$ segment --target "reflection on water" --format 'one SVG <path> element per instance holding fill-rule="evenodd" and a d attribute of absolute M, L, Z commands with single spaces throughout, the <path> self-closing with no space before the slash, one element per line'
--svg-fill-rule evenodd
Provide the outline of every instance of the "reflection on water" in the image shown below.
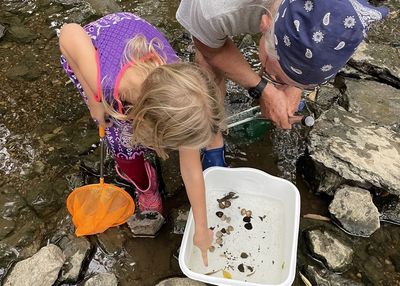
<path fill-rule="evenodd" d="M 35 160 L 35 152 L 30 144 L 30 140 L 26 137 L 16 134 L 12 134 L 4 124 L 0 124 L 0 171 L 2 171 L 7 175 L 13 172 L 20 172 L 21 175 L 25 173 L 25 170 L 29 168 Z"/>

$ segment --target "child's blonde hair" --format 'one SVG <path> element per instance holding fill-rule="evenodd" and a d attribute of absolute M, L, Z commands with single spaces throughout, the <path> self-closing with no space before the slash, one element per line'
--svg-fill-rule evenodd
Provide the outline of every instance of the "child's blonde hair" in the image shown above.
<path fill-rule="evenodd" d="M 135 143 L 140 143 L 147 147 L 154 149 L 161 158 L 167 158 L 166 149 L 176 150 L 180 147 L 187 148 L 195 148 L 199 149 L 207 146 L 218 132 L 225 129 L 223 101 L 219 88 L 210 76 L 200 68 L 192 64 L 183 63 L 160 66 L 148 75 L 141 88 L 141 95 L 136 105 L 130 113 L 129 118 L 133 120 L 133 137 Z"/>
<path fill-rule="evenodd" d="M 162 49 L 162 43 L 155 38 L 148 44 L 144 36 L 138 35 L 128 43 L 124 53 L 125 62 L 135 61 L 135 69 L 140 70 L 145 79 L 140 90 L 131 90 L 120 97 L 128 102 L 132 93 L 139 93 L 138 99 L 133 106 L 129 107 L 124 115 L 115 111 L 113 103 L 105 103 L 107 112 L 114 117 L 120 120 L 131 120 L 133 124 L 133 144 L 139 144 L 152 149 L 162 158 L 169 158 L 165 149 L 192 148 L 200 149 L 207 146 L 211 141 L 218 131 L 225 130 L 223 97 L 217 85 L 209 74 L 194 64 L 180 63 L 164 65 L 166 63 L 165 56 L 159 54 Z M 140 60 L 151 55 L 152 56 L 144 61 Z"/>

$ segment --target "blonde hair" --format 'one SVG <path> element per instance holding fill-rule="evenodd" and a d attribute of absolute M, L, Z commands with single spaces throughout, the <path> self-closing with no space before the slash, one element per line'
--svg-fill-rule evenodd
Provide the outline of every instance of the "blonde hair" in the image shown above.
<path fill-rule="evenodd" d="M 134 143 L 139 143 L 147 147 L 154 149 L 161 158 L 167 158 L 166 149 L 191 148 L 199 149 L 209 144 L 217 132 L 225 130 L 223 98 L 218 87 L 210 75 L 195 65 L 186 63 L 179 63 L 170 65 L 159 66 L 150 73 L 142 85 L 140 98 L 133 109 L 129 114 L 129 118 L 133 120 L 133 135 Z"/>
<path fill-rule="evenodd" d="M 121 62 L 121 67 L 127 64 L 132 67 L 134 66 L 137 71 L 145 77 L 157 67 L 166 63 L 166 57 L 163 51 L 163 43 L 158 38 L 154 38 L 147 42 L 146 36 L 139 34 L 128 41 L 124 49 Z M 118 113 L 115 108 L 117 104 L 116 100 L 113 95 L 107 95 L 103 93 L 102 101 L 106 111 L 110 115 L 115 118 L 122 121 L 129 120 L 126 114 L 132 106 L 124 106 L 125 110 L 125 114 Z M 141 92 L 132 88 L 119 95 L 122 101 L 129 102 L 133 102 L 134 94 L 138 94 Z"/>
<path fill-rule="evenodd" d="M 134 102 L 130 99 L 133 93 L 137 93 L 137 100 L 133 106 L 125 107 L 126 111 L 124 115 L 115 110 L 116 102 L 109 102 L 103 99 L 106 110 L 110 115 L 119 120 L 131 120 L 133 125 L 132 145 L 139 144 L 152 149 L 163 159 L 168 158 L 166 149 L 193 148 L 199 149 L 207 146 L 218 132 L 226 129 L 226 124 L 224 120 L 224 112 L 223 97 L 217 85 L 209 74 L 195 65 L 187 63 L 166 64 L 165 56 L 162 52 L 163 47 L 161 41 L 153 38 L 148 44 L 144 35 L 137 35 L 127 43 L 123 57 L 123 64 L 134 62 L 134 67 L 142 74 L 145 79 L 141 86 L 140 90 L 130 90 L 120 97 L 126 101 Z"/>

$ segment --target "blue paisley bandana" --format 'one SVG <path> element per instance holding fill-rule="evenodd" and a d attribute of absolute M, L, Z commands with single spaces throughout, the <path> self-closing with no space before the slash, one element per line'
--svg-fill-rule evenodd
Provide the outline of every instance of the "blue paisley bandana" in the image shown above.
<path fill-rule="evenodd" d="M 383 7 L 376 8 L 364 0 L 283 0 L 276 15 L 274 28 L 275 46 L 278 56 L 278 60 L 284 72 L 293 80 L 303 85 L 319 84 L 331 79 L 346 63 L 352 55 L 359 44 L 365 38 L 368 27 L 371 23 L 380 20 L 388 14 L 388 10 Z"/>

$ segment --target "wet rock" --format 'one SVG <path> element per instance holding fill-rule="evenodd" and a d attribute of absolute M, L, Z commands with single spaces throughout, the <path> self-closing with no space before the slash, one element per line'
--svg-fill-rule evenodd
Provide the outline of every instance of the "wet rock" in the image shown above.
<path fill-rule="evenodd" d="M 312 254 L 314 256 L 322 261 L 330 270 L 337 271 L 343 271 L 348 269 L 351 265 L 353 257 L 353 250 L 344 243 L 337 238 L 333 236 L 331 232 L 321 229 L 315 229 L 306 231 L 306 235 L 307 243 Z"/>
<path fill-rule="evenodd" d="M 79 275 L 83 267 L 85 260 L 89 254 L 91 249 L 91 245 L 87 239 L 83 237 L 70 236 L 66 241 L 63 241 L 59 244 L 63 251 L 65 258 L 65 262 L 61 270 L 61 274 L 58 280 L 65 283 L 72 283 L 74 284 L 78 281 Z"/>
<path fill-rule="evenodd" d="M 13 219 L 9 218 L 0 217 L 0 240 L 4 239 L 7 235 L 11 233 L 15 228 L 15 222 Z"/>
<path fill-rule="evenodd" d="M 45 217 L 52 213 L 56 212 L 59 208 L 61 204 L 66 202 L 60 201 L 60 197 L 67 188 L 66 181 L 62 178 L 50 178 L 46 180 L 42 180 L 38 182 L 33 182 L 29 190 L 25 194 L 21 194 L 25 199 L 27 203 L 30 207 L 34 209 L 37 214 L 42 217 Z"/>
<path fill-rule="evenodd" d="M 316 115 L 316 117 L 319 117 L 323 111 L 325 111 L 332 107 L 338 100 L 342 96 L 339 90 L 339 89 L 336 88 L 332 86 L 322 86 L 318 91 L 316 99 L 316 103 L 315 105 L 312 101 L 307 104 L 314 110 L 312 110 Z"/>
<path fill-rule="evenodd" d="M 83 283 L 83 286 L 116 286 L 118 285 L 118 281 L 115 275 L 111 273 L 99 273 L 89 279 Z"/>
<path fill-rule="evenodd" d="M 156 286 L 206 286 L 206 284 L 202 282 L 197 281 L 187 278 L 169 278 L 158 283 Z"/>
<path fill-rule="evenodd" d="M 55 245 L 51 244 L 45 247 L 44 247 L 37 253 L 31 257 L 17 263 L 6 278 L 4 286 L 13 286 L 17 285 L 22 286 L 49 286 L 53 285 L 57 278 L 60 270 L 65 260 L 64 256 L 61 249 Z"/>
<path fill-rule="evenodd" d="M 367 74 L 373 75 L 387 82 L 392 84 L 397 87 L 400 87 L 400 50 L 397 48 L 382 44 L 377 44 L 369 43 L 362 42 L 359 46 L 356 51 L 353 55 L 349 62 L 350 65 L 363 72 Z"/>
<path fill-rule="evenodd" d="M 154 237 L 158 232 L 164 223 L 165 221 L 164 217 L 160 214 L 156 212 L 143 212 L 138 215 L 133 215 L 127 222 L 128 225 L 132 232 L 135 236 Z"/>
<path fill-rule="evenodd" d="M 188 217 L 189 212 L 188 210 L 184 210 L 180 209 L 178 210 L 174 210 L 172 214 L 174 228 L 173 226 L 173 233 L 178 234 L 183 234 L 185 229 Z"/>
<path fill-rule="evenodd" d="M 305 276 L 309 279 L 312 284 L 313 285 L 336 286 L 361 286 L 364 284 L 348 279 L 344 278 L 341 276 L 337 274 L 326 269 L 308 265 L 305 269 Z"/>
<path fill-rule="evenodd" d="M 330 213 L 338 220 L 345 230 L 352 234 L 362 236 L 366 236 L 368 237 L 378 229 L 380 228 L 379 213 L 377 208 L 373 203 L 371 195 L 369 191 L 361 188 L 348 186 L 343 186 L 335 192 L 335 195 L 329 207 Z"/>
<path fill-rule="evenodd" d="M 381 217 L 380 217 L 382 221 L 383 221 L 400 225 L 400 202 L 399 200 L 395 201 L 393 199 L 393 201 L 383 207 Z"/>
<path fill-rule="evenodd" d="M 340 107 L 337 106 L 325 112 L 317 119 L 313 129 L 309 135 L 308 147 L 309 153 L 315 164 L 317 176 L 322 181 L 317 191 L 324 192 L 333 192 L 337 185 L 331 186 L 324 181 L 326 172 L 333 173 L 342 178 L 342 181 L 349 181 L 361 187 L 368 188 L 375 187 L 379 189 L 384 189 L 393 194 L 400 194 L 400 135 L 385 127 L 380 127 L 373 125 L 364 117 L 348 112 Z"/>
<path fill-rule="evenodd" d="M 396 272 L 400 273 L 400 254 L 398 253 L 396 253 L 389 256 L 389 257 L 392 264 L 394 265 Z"/>
<path fill-rule="evenodd" d="M 5 27 L 4 26 L 0 24 L 0 39 L 4 36 L 5 32 Z"/>
<path fill-rule="evenodd" d="M 397 123 L 400 123 L 399 119 L 400 109 L 400 90 L 391 86 L 373 81 L 355 80 L 347 80 L 346 83 L 347 88 L 346 93 L 349 104 L 349 111 L 367 118 L 371 123 L 386 126 L 391 126 Z"/>
<path fill-rule="evenodd" d="M 10 80 L 21 81 L 32 81 L 38 79 L 41 75 L 41 73 L 37 67 L 33 66 L 28 66 L 22 63 L 21 63 L 14 66 L 6 72 L 6 77 L 10 79 Z"/>
<path fill-rule="evenodd" d="M 38 37 L 35 34 L 25 27 L 21 25 L 13 25 L 9 27 L 8 32 L 10 35 L 11 39 L 17 42 L 22 43 L 29 43 L 36 39 Z"/>
<path fill-rule="evenodd" d="M 125 244 L 125 239 L 120 230 L 116 227 L 113 227 L 108 229 L 104 232 L 97 235 L 100 247 L 109 255 L 116 254 L 120 253 L 123 248 L 124 242 Z"/>
<path fill-rule="evenodd" d="M 114 1 L 112 0 L 87 0 L 87 1 L 96 12 L 97 15 L 103 16 L 108 14 L 122 11 L 121 7 Z"/>

